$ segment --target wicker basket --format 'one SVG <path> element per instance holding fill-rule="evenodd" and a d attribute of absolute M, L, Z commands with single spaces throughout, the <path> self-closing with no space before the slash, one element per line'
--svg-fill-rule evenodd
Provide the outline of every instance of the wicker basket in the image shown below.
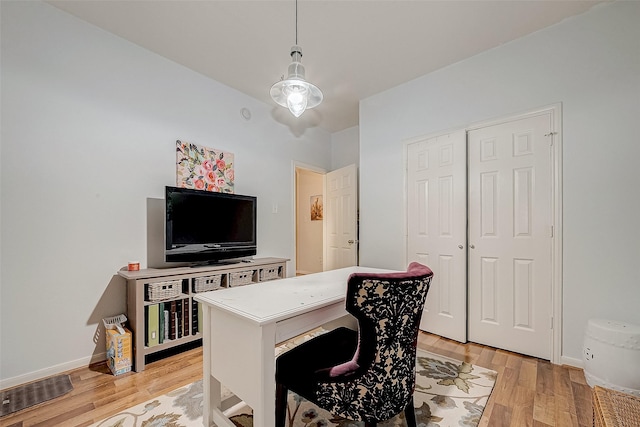
<path fill-rule="evenodd" d="M 612 390 L 598 386 L 595 386 L 593 390 L 593 423 L 595 427 L 630 427 L 640 425 L 640 397 Z"/>
<path fill-rule="evenodd" d="M 265 281 L 277 279 L 279 278 L 279 268 L 277 267 L 271 267 L 273 268 L 268 268 L 260 269 L 260 281 Z"/>
<path fill-rule="evenodd" d="M 234 272 L 230 273 L 230 286 L 240 286 L 249 284 L 253 282 L 253 276 L 254 270 L 248 270 L 250 271 Z"/>
<path fill-rule="evenodd" d="M 152 283 L 147 284 L 147 300 L 153 302 L 177 297 L 181 291 L 182 280 L 170 280 L 172 281 L 167 281 Z"/>
<path fill-rule="evenodd" d="M 222 288 L 221 281 L 223 275 L 217 274 L 219 275 L 214 275 L 194 278 L 193 292 L 203 292 L 215 290 Z"/>

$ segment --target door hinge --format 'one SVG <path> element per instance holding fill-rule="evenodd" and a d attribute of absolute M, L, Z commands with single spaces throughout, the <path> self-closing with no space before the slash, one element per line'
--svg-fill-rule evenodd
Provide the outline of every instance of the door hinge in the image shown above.
<path fill-rule="evenodd" d="M 551 132 L 544 135 L 546 137 L 551 137 L 549 141 L 550 147 L 553 147 L 554 141 L 554 140 L 553 136 L 557 134 L 557 132 Z"/>
<path fill-rule="evenodd" d="M 551 316 L 550 319 L 550 329 L 553 330 L 554 328 L 554 324 L 553 326 L 554 320 L 553 316 Z"/>
<path fill-rule="evenodd" d="M 554 227 L 552 224 L 550 227 L 550 237 L 553 238 L 554 236 Z"/>

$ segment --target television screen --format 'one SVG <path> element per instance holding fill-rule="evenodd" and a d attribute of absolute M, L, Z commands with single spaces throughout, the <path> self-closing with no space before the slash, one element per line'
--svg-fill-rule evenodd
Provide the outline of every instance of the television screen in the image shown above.
<path fill-rule="evenodd" d="M 256 254 L 257 246 L 256 227 L 257 197 L 173 187 L 166 187 L 165 198 L 166 225 L 165 236 L 165 258 L 167 262 L 214 262 L 225 259 L 246 257 Z"/>

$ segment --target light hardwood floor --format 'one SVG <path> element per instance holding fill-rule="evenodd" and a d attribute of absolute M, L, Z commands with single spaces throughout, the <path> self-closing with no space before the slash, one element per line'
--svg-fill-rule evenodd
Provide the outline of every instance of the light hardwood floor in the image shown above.
<path fill-rule="evenodd" d="M 479 426 L 499 427 L 503 426 L 522 427 L 577 427 L 592 426 L 591 390 L 585 381 L 582 370 L 553 364 L 542 360 L 472 343 L 462 344 L 426 333 L 420 333 L 419 348 L 498 371 L 498 378 Z M 0 418 L 0 427 L 54 426 L 87 426 L 122 410 L 202 378 L 202 351 L 200 347 L 147 365 L 144 372 L 126 374 L 116 377 L 111 374 L 103 363 L 69 372 L 75 389 L 64 396 L 28 409 Z"/>

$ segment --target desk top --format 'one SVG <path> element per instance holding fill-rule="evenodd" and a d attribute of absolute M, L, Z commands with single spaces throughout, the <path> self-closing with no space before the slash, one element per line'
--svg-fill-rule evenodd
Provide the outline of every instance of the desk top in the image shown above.
<path fill-rule="evenodd" d="M 260 325 L 272 323 L 339 302 L 345 299 L 347 282 L 348 277 L 353 273 L 386 273 L 395 271 L 357 266 L 352 267 L 252 284 L 244 286 L 201 293 L 194 296 L 195 300 L 250 320 Z"/>

